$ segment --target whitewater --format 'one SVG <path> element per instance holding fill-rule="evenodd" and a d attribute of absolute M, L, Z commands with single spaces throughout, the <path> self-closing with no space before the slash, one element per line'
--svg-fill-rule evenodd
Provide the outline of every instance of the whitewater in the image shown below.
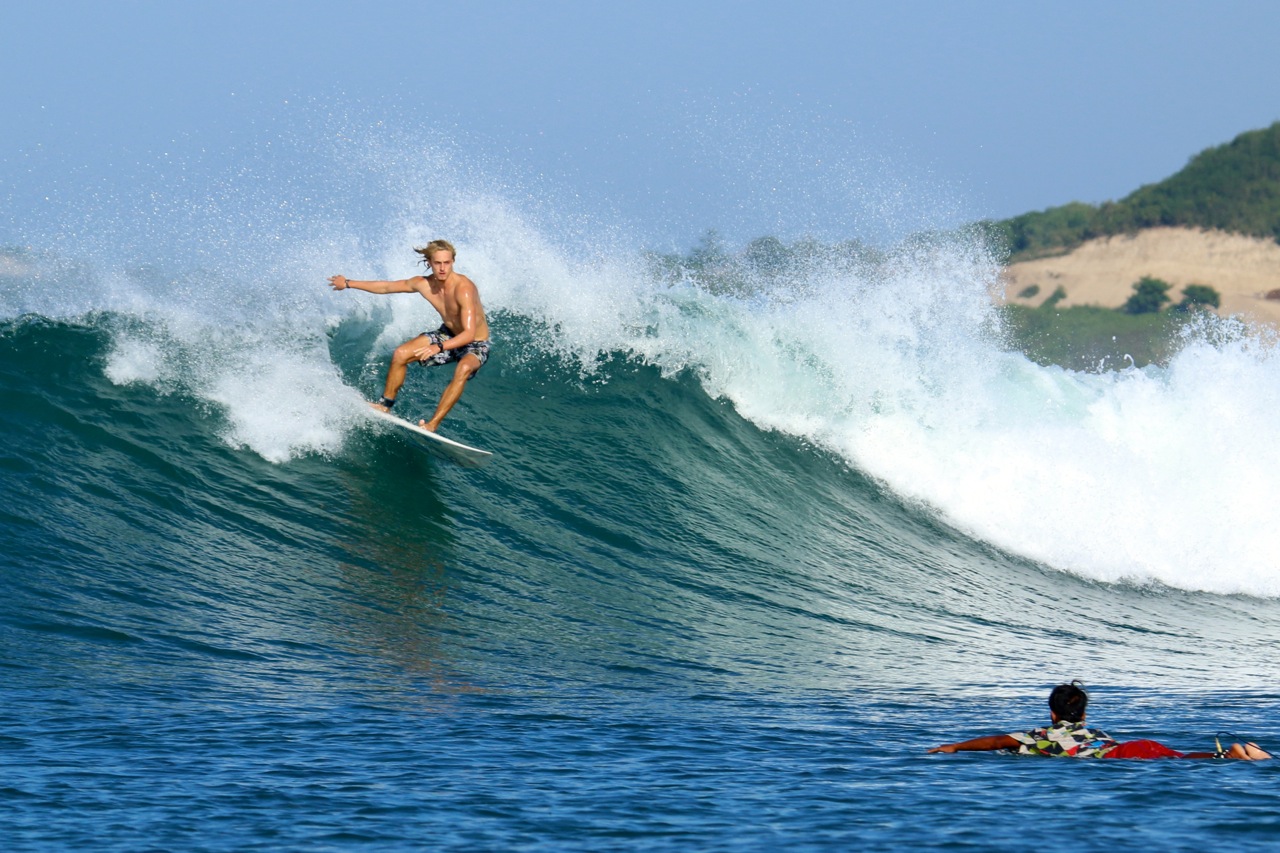
<path fill-rule="evenodd" d="M 1077 796 L 1108 848 L 1268 846 L 1274 839 L 1274 772 L 1270 766 L 1039 762 L 998 756 L 924 757 L 928 745 L 1043 724 L 1048 688 L 1076 677 L 1093 687 L 1099 726 L 1201 749 L 1222 729 L 1280 746 L 1273 656 L 1280 612 L 1275 524 L 1280 458 L 1265 428 L 1280 401 L 1280 366 L 1268 340 L 1233 320 L 1203 322 L 1167 366 L 1074 372 L 1035 364 L 1008 346 L 990 295 L 999 285 L 1001 251 L 968 229 L 906 238 L 864 255 L 829 246 L 776 268 L 740 265 L 717 279 L 668 263 L 639 237 L 491 176 L 458 152 L 357 135 L 329 149 L 248 161 L 233 176 L 167 168 L 139 188 L 25 223 L 0 263 L 0 336 L 5 400 L 0 651 L 5 672 L 4 831 L 14 849 L 100 848 L 665 849 L 970 847 L 1025 850 L 1040 801 Z M 480 473 L 431 462 L 363 417 L 395 345 L 439 323 L 423 299 L 330 291 L 327 277 L 400 278 L 415 274 L 411 248 L 442 236 L 458 246 L 457 269 L 477 281 L 494 329 L 494 354 L 442 430 L 498 454 Z M 406 417 L 430 411 L 445 377 L 418 370 L 401 393 Z"/>

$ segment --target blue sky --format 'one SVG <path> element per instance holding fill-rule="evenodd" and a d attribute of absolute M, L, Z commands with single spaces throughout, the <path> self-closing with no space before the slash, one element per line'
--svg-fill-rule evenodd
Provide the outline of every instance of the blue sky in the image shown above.
<path fill-rule="evenodd" d="M 441 144 L 498 184 L 547 187 L 578 215 L 625 222 L 654 243 L 687 246 L 713 226 L 735 241 L 767 233 L 840 237 L 1006 216 L 1068 202 L 1110 200 L 1179 170 L 1194 153 L 1280 119 L 1280 2 L 1223 2 L 842 2 L 420 2 L 50 2 L 5 4 L 0 13 L 1 196 L 11 229 L 52 190 L 65 205 L 100 183 L 177 155 L 211 173 L 269 155 L 274 141 L 330 133 L 334 122 Z"/>

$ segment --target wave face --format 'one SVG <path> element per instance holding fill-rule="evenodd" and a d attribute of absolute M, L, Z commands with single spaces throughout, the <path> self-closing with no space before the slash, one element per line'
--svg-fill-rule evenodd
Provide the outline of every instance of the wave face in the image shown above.
<path fill-rule="evenodd" d="M 1037 366 L 1003 348 L 987 295 L 998 269 L 985 247 L 959 238 L 908 243 L 873 262 L 818 253 L 806 265 L 718 290 L 656 275 L 643 247 L 614 232 L 600 236 L 471 181 L 446 159 L 368 150 L 345 170 L 376 172 L 387 208 L 352 224 L 324 209 L 281 211 L 233 182 L 201 207 L 177 196 L 133 217 L 113 215 L 97 250 L 45 230 L 0 266 L 0 428 L 5 436 L 0 502 L 5 587 L 0 622 L 9 722 L 11 827 L 34 846 L 180 844 L 225 825 L 230 849 L 262 844 L 415 845 L 429 829 L 441 846 L 598 845 L 623 837 L 656 846 L 943 844 L 914 819 L 924 807 L 998 848 L 1023 842 L 977 825 L 983 814 L 932 800 L 957 782 L 1027 801 L 1019 786 L 1046 783 L 1023 763 L 1005 779 L 974 763 L 935 775 L 916 755 L 924 745 L 1041 719 L 1044 687 L 1075 676 L 1107 686 L 1108 720 L 1185 741 L 1239 725 L 1242 700 L 1255 738 L 1276 728 L 1270 693 L 1280 590 L 1274 524 L 1280 457 L 1263 429 L 1280 393 L 1275 353 L 1228 324 L 1202 331 L 1166 369 L 1081 374 Z M 495 354 L 445 424 L 445 433 L 498 454 L 489 468 L 468 472 L 430 460 L 362 415 L 395 344 L 438 322 L 422 299 L 329 292 L 326 276 L 401 277 L 411 273 L 409 246 L 445 234 L 459 245 L 458 268 L 478 281 L 494 328 Z M 1176 805 L 1196 789 L 1173 781 L 1150 794 L 1172 837 L 1208 832 Z M 402 415 L 429 412 L 444 382 L 440 372 L 417 371 L 402 392 Z M 1152 710 L 1154 687 L 1203 702 Z M 135 815 L 108 828 L 92 815 L 107 807 Z M 50 803 L 86 821 L 46 823 Z M 910 794 L 891 793 L 903 773 L 919 782 Z"/>

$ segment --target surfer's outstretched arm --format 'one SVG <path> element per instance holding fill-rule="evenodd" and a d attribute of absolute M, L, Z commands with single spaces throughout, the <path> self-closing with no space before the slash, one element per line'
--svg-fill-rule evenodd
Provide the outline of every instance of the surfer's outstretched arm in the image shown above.
<path fill-rule="evenodd" d="M 1019 746 L 1019 741 L 1007 734 L 975 738 L 961 742 L 943 745 L 929 749 L 927 753 L 954 753 L 960 751 L 988 751 L 1005 749 L 1016 750 Z"/>
<path fill-rule="evenodd" d="M 377 294 L 402 293 L 416 292 L 415 280 L 422 277 L 399 280 L 353 280 L 341 275 L 336 275 L 329 278 L 330 285 L 335 290 L 355 289 Z"/>

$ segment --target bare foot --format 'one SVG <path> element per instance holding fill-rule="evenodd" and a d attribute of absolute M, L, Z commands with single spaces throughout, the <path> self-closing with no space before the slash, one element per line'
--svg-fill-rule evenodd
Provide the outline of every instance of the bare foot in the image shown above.
<path fill-rule="evenodd" d="M 425 419 L 421 419 L 418 423 L 419 427 L 426 430 L 430 432 L 435 432 L 438 425 L 432 425 L 428 423 Z"/>
<path fill-rule="evenodd" d="M 1244 745 L 1244 749 L 1249 759 L 1255 760 L 1272 759 L 1271 754 L 1262 749 L 1252 742 L 1249 742 Z"/>
<path fill-rule="evenodd" d="M 389 413 L 390 409 L 386 406 L 378 402 L 369 402 L 368 405 L 375 410 L 380 411 L 385 413 Z"/>
<path fill-rule="evenodd" d="M 1228 752 L 1228 757 L 1235 759 L 1246 760 L 1259 760 L 1270 759 L 1272 756 L 1252 742 L 1242 745 L 1237 743 L 1232 744 Z"/>

